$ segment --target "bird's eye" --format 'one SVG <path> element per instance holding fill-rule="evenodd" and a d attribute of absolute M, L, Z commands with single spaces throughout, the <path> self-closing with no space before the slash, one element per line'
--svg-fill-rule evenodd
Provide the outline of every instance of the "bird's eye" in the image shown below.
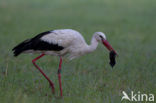
<path fill-rule="evenodd" d="M 100 35 L 98 36 L 102 39 L 105 39 Z"/>

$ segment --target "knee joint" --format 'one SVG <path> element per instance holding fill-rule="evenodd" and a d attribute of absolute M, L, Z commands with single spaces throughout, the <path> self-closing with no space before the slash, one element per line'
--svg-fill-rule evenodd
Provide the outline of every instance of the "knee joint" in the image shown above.
<path fill-rule="evenodd" d="M 58 74 L 61 74 L 61 69 L 58 69 Z"/>

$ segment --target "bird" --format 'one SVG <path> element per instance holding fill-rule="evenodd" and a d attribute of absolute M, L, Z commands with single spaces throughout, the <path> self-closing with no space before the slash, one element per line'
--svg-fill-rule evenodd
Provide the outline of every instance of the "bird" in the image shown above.
<path fill-rule="evenodd" d="M 58 79 L 59 81 L 60 96 L 62 97 L 63 95 L 62 91 L 61 76 L 61 71 L 63 58 L 66 57 L 70 60 L 74 59 L 88 53 L 90 53 L 97 49 L 98 43 L 102 43 L 110 52 L 110 65 L 113 67 L 116 63 L 115 58 L 117 54 L 117 53 L 112 47 L 106 39 L 106 35 L 102 32 L 95 32 L 92 37 L 90 45 L 88 45 L 82 35 L 78 31 L 71 29 L 55 29 L 57 30 L 52 30 L 40 33 L 32 38 L 26 40 L 20 43 L 12 49 L 14 56 L 16 57 L 22 53 L 27 53 L 40 54 L 39 56 L 32 60 L 33 65 L 38 69 L 41 73 L 48 81 L 52 90 L 52 93 L 56 93 L 55 92 L 54 84 L 49 78 L 36 63 L 37 60 L 46 55 L 56 56 L 59 57 Z"/>

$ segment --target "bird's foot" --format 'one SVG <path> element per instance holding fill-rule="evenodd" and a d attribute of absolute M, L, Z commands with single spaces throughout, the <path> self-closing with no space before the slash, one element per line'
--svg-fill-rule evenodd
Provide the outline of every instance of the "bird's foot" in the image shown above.
<path fill-rule="evenodd" d="M 52 90 L 52 93 L 55 94 L 55 89 L 53 83 L 49 83 Z"/>

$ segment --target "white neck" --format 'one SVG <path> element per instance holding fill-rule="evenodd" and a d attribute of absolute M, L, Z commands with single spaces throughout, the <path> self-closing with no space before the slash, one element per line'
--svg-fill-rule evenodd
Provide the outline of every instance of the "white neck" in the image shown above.
<path fill-rule="evenodd" d="M 98 45 L 98 41 L 96 40 L 94 34 L 91 41 L 91 44 L 89 46 L 88 44 L 85 50 L 87 53 L 93 52 L 97 47 Z"/>

